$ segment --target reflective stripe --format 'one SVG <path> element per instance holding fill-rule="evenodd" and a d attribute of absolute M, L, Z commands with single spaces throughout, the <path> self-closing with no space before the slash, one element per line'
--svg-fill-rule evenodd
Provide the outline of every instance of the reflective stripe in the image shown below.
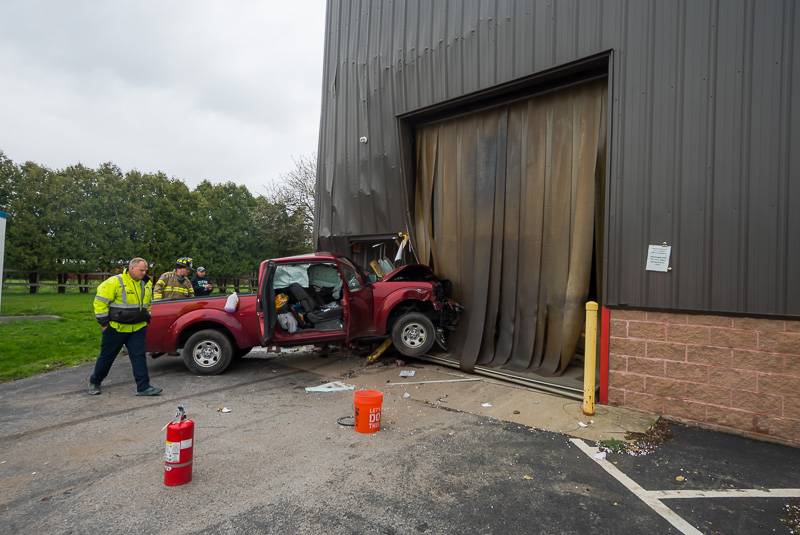
<path fill-rule="evenodd" d="M 111 299 L 100 296 L 95 296 L 95 300 L 97 300 L 109 304 L 107 303 L 111 303 Z"/>
<path fill-rule="evenodd" d="M 125 285 L 124 280 L 121 274 L 116 276 L 120 283 L 121 289 L 121 297 L 122 301 L 121 308 L 137 308 L 142 309 L 145 305 L 145 284 L 144 280 L 140 280 L 141 288 L 141 293 L 136 297 L 142 301 L 134 305 L 127 305 L 127 300 L 126 289 Z M 111 306 L 120 306 L 119 304 L 115 304 Z"/>
<path fill-rule="evenodd" d="M 108 307 L 111 309 L 136 309 L 143 308 L 136 304 L 123 304 L 113 303 Z"/>
<path fill-rule="evenodd" d="M 121 288 L 121 294 L 122 304 L 126 304 L 126 291 L 124 281 L 122 275 L 117 275 L 116 277 L 119 281 Z"/>
<path fill-rule="evenodd" d="M 94 315 L 99 319 L 108 317 L 109 315 L 108 313 L 104 313 L 102 314 L 98 314 Z"/>
<path fill-rule="evenodd" d="M 188 294 L 189 290 L 185 287 L 181 287 L 165 286 L 163 290 L 165 292 L 170 291 L 180 293 L 184 293 Z"/>

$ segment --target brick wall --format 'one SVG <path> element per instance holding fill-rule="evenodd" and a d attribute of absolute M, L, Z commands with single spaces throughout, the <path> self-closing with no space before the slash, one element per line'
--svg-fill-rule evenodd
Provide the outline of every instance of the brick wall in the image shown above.
<path fill-rule="evenodd" d="M 611 330 L 609 364 L 609 403 L 656 412 L 675 419 L 756 437 L 771 439 L 800 446 L 800 321 L 790 321 L 621 310 L 611 310 Z"/>

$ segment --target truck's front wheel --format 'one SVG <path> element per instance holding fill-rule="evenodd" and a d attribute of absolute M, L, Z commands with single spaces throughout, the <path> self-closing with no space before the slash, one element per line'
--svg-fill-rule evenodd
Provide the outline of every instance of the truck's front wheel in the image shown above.
<path fill-rule="evenodd" d="M 435 341 L 435 329 L 431 320 L 424 314 L 417 312 L 410 312 L 397 319 L 392 329 L 392 340 L 395 347 L 400 353 L 406 356 L 413 357 L 422 355 L 428 352 L 432 347 Z"/>
<path fill-rule="evenodd" d="M 182 350 L 182 357 L 187 368 L 194 373 L 202 375 L 215 375 L 224 372 L 231 363 L 233 356 L 233 345 L 226 335 L 216 330 L 206 329 L 193 334 L 187 341 Z"/>

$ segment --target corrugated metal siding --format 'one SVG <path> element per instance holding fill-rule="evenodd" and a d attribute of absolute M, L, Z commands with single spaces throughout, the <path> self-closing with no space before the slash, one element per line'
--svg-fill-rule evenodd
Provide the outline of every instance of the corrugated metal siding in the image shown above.
<path fill-rule="evenodd" d="M 800 127 L 800 37 L 800 10 L 793 1 L 711 0 L 645 0 L 349 1 L 330 0 L 328 9 L 319 169 L 317 235 L 321 237 L 392 232 L 405 226 L 399 134 L 396 116 L 612 49 L 609 89 L 612 96 L 610 179 L 607 192 L 606 301 L 607 305 L 760 314 L 800 315 Z M 647 243 L 673 244 L 672 273 L 644 272 Z"/>

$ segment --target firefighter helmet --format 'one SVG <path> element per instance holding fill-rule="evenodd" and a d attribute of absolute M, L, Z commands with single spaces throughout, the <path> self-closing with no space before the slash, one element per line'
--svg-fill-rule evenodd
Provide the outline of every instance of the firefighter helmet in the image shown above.
<path fill-rule="evenodd" d="M 188 257 L 181 257 L 176 260 L 176 267 L 179 268 L 183 267 L 187 268 L 191 270 L 193 269 L 192 260 L 192 258 Z"/>

